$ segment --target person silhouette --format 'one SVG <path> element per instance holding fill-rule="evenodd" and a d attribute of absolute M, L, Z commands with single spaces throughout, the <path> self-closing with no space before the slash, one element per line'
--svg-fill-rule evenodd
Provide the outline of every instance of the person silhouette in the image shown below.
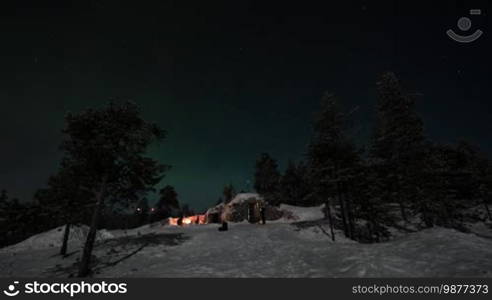
<path fill-rule="evenodd" d="M 266 224 L 266 216 L 265 207 L 263 204 L 260 208 L 260 212 L 261 220 L 263 225 Z"/>
<path fill-rule="evenodd" d="M 228 223 L 225 221 L 223 221 L 222 224 L 222 226 L 217 229 L 220 231 L 227 231 L 228 229 Z"/>

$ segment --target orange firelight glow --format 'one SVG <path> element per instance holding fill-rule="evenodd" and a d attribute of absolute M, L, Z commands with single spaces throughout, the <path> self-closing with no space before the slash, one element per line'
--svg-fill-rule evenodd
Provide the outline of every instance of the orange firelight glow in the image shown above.
<path fill-rule="evenodd" d="M 194 216 L 185 217 L 181 218 L 169 218 L 169 225 L 177 226 L 180 225 L 201 224 L 206 224 L 206 216 L 204 215 L 196 215 Z M 181 219 L 181 224 L 178 223 L 180 223 L 180 219 Z"/>

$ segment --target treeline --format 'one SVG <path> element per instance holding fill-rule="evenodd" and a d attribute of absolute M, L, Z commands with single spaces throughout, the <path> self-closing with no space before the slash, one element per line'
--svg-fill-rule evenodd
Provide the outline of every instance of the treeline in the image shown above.
<path fill-rule="evenodd" d="M 97 230 L 103 226 L 115 227 L 134 226 L 169 216 L 180 209 L 176 193 L 170 185 L 160 190 L 160 198 L 155 208 L 149 208 L 145 198 L 164 177 L 170 166 L 162 164 L 146 155 L 149 146 L 164 139 L 167 133 L 154 123 L 144 121 L 137 106 L 131 102 L 120 103 L 110 102 L 108 106 L 98 109 L 88 109 L 76 114 L 68 113 L 65 118 L 65 126 L 63 130 L 63 138 L 60 148 L 63 156 L 57 172 L 49 178 L 47 187 L 37 190 L 34 203 L 22 204 L 18 200 L 9 199 L 6 193 L 2 193 L 0 213 L 2 245 L 14 243 L 35 233 L 61 225 L 65 225 L 63 244 L 60 250 L 61 255 L 67 254 L 68 240 L 71 226 L 82 223 L 90 226 L 79 265 L 78 277 L 88 276 L 91 271 L 91 259 Z"/>
<path fill-rule="evenodd" d="M 54 187 L 51 178 L 48 187 L 38 190 L 35 195 L 33 201 L 21 202 L 15 198 L 10 198 L 6 190 L 0 191 L 0 248 L 20 242 L 33 235 L 61 226 L 65 226 L 65 236 L 60 254 L 64 256 L 67 252 L 67 243 L 70 226 L 88 225 L 90 221 L 91 206 L 75 205 L 61 207 L 54 192 Z M 172 186 L 168 185 L 159 190 L 159 199 L 152 208 L 145 197 L 131 207 L 107 206 L 101 213 L 101 219 L 98 225 L 98 229 L 129 229 L 164 220 L 170 217 L 175 217 L 193 215 L 193 210 L 186 204 L 180 207 L 177 194 Z M 64 189 L 72 189 L 72 186 L 65 186 Z"/>
<path fill-rule="evenodd" d="M 232 185 L 234 184 L 230 183 L 224 186 L 222 191 L 222 195 L 220 196 L 215 204 L 217 205 L 222 204 L 227 204 L 233 200 L 233 198 L 237 195 L 236 188 Z M 240 193 L 244 193 L 246 191 L 242 190 L 238 192 Z"/>
<path fill-rule="evenodd" d="M 0 247 L 16 243 L 21 241 L 34 234 L 38 233 L 43 230 L 51 229 L 57 225 L 56 219 L 46 211 L 39 205 L 31 202 L 27 203 L 20 202 L 18 199 L 9 197 L 8 193 L 5 189 L 0 192 Z"/>
<path fill-rule="evenodd" d="M 352 136 L 354 111 L 343 112 L 336 97 L 326 93 L 321 100 L 321 107 L 313 120 L 313 135 L 306 151 L 306 158 L 299 163 L 289 162 L 284 174 L 280 174 L 276 161 L 269 154 L 262 154 L 256 162 L 255 189 L 274 205 L 282 203 L 305 206 L 325 204 L 326 214 L 332 227 L 342 229 L 345 235 L 352 239 L 371 242 L 381 241 L 388 236 L 387 226 L 404 226 L 412 222 L 416 230 L 438 225 L 464 230 L 465 210 L 480 206 L 486 214 L 481 217 L 491 219 L 490 205 L 492 192 L 492 165 L 490 159 L 476 147 L 464 141 L 451 145 L 437 143 L 425 136 L 423 122 L 415 110 L 415 98 L 403 89 L 397 77 L 389 72 L 382 75 L 377 85 L 378 98 L 374 128 L 368 145 L 362 148 L 357 146 Z"/>

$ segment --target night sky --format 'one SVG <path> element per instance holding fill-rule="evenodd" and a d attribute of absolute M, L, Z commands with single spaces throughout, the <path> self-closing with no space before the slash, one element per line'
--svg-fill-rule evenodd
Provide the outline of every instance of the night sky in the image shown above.
<path fill-rule="evenodd" d="M 28 202 L 37 188 L 44 186 L 49 175 L 55 172 L 61 155 L 58 150 L 65 112 L 105 105 L 109 99 L 133 100 L 141 106 L 146 119 L 156 122 L 170 134 L 159 147 L 152 148 L 151 155 L 162 162 L 174 166 L 162 183 L 175 186 L 182 202 L 200 210 L 216 202 L 225 184 L 233 183 L 238 190 L 247 189 L 252 177 L 256 157 L 263 152 L 270 152 L 283 168 L 289 159 L 298 160 L 302 158 L 309 140 L 312 116 L 324 91 L 334 92 L 347 108 L 361 107 L 355 117 L 358 143 L 363 144 L 370 132 L 376 98 L 375 83 L 379 74 L 387 70 L 396 71 L 409 91 L 418 93 L 418 108 L 425 121 L 427 134 L 435 140 L 449 142 L 464 138 L 480 145 L 483 150 L 492 153 L 492 122 L 491 37 L 490 1 L 436 1 L 416 4 L 409 1 L 331 1 L 310 4 L 306 1 L 134 1 L 134 6 L 122 1 L 64 1 L 60 4 L 50 1 L 10 1 L 11 5 L 2 2 L 0 12 L 1 37 L 0 56 L 1 69 L 0 92 L 1 105 L 0 126 L 0 187 Z M 482 16 L 471 16 L 473 24 L 471 31 L 482 29 L 485 34 L 472 44 L 460 44 L 449 39 L 445 33 L 448 28 L 460 32 L 455 23 L 472 8 L 482 8 Z"/>

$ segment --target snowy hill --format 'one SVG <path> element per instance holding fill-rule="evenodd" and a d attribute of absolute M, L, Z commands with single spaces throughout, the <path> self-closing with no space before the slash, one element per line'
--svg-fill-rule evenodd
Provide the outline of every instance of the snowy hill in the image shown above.
<path fill-rule="evenodd" d="M 33 236 L 17 244 L 0 249 L 0 253 L 5 252 L 21 252 L 25 251 L 46 249 L 53 248 L 58 249 L 61 247 L 64 229 L 65 226 L 61 226 L 56 228 Z M 83 225 L 81 226 L 70 226 L 69 244 L 73 247 L 76 246 L 82 246 L 85 241 L 86 236 L 89 230 L 89 226 Z M 100 241 L 113 238 L 113 236 L 108 230 L 99 230 L 97 233 L 96 240 Z"/>
<path fill-rule="evenodd" d="M 292 220 L 285 219 L 263 225 L 231 222 L 229 231 L 219 232 L 216 224 L 194 225 L 183 227 L 154 224 L 128 231 L 111 231 L 102 234 L 95 248 L 95 277 L 463 277 L 492 277 L 492 262 L 490 255 L 492 240 L 486 236 L 462 233 L 451 229 L 436 228 L 405 235 L 389 242 L 374 244 L 361 244 L 341 237 L 341 233 L 337 231 L 337 241 L 332 243 L 325 225 L 307 227 L 297 226 L 292 221 L 314 220 L 322 217 L 321 208 L 302 208 L 282 205 L 281 209 L 292 211 Z M 42 277 L 67 277 L 75 273 L 75 263 L 80 253 L 80 239 L 76 233 L 68 249 L 75 254 L 63 259 L 57 255 L 58 248 L 41 246 L 61 239 L 62 232 L 55 229 L 0 251 L 0 262 L 1 276 Z M 481 229 L 490 232 L 490 227 Z"/>

